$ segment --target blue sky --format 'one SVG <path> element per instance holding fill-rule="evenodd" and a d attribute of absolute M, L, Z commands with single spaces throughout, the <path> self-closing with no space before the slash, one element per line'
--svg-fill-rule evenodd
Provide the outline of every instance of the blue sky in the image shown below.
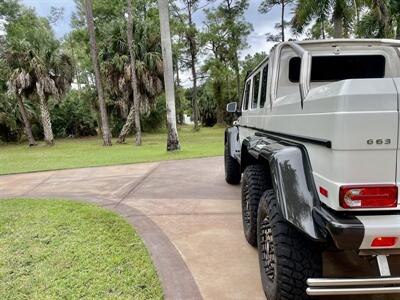
<path fill-rule="evenodd" d="M 268 52 L 273 43 L 267 43 L 265 39 L 265 33 L 268 32 L 274 31 L 273 27 L 280 19 L 280 9 L 277 7 L 268 14 L 266 15 L 260 14 L 257 9 L 260 4 L 261 0 L 250 0 L 250 5 L 245 17 L 253 26 L 254 30 L 251 34 L 248 39 L 249 48 L 241 52 L 241 57 L 243 57 L 247 54 L 252 54 L 256 52 L 263 51 Z M 52 6 L 57 7 L 64 7 L 64 15 L 63 19 L 53 26 L 55 32 L 58 37 L 62 37 L 71 30 L 70 23 L 71 16 L 75 9 L 75 5 L 73 0 L 21 0 L 26 5 L 35 8 L 38 14 L 42 16 L 48 16 L 50 13 L 50 9 Z M 193 16 L 198 26 L 202 26 L 204 20 L 204 16 L 200 10 Z M 288 8 L 287 17 L 289 18 L 290 11 Z"/>
<path fill-rule="evenodd" d="M 70 21 L 72 14 L 75 10 L 75 5 L 73 0 L 22 0 L 21 2 L 27 6 L 35 8 L 36 12 L 41 16 L 47 17 L 50 13 L 50 9 L 52 6 L 57 8 L 62 7 L 64 8 L 64 15 L 63 19 L 53 26 L 55 32 L 58 37 L 62 37 L 71 30 Z"/>

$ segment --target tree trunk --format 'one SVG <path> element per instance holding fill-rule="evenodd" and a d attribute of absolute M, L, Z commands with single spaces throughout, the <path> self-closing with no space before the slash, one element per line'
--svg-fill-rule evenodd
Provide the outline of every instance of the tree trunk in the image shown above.
<path fill-rule="evenodd" d="M 359 24 L 360 21 L 359 10 L 357 3 L 357 0 L 353 0 L 354 12 L 355 12 L 356 20 L 356 24 Z"/>
<path fill-rule="evenodd" d="M 86 20 L 89 34 L 90 46 L 90 50 L 91 58 L 95 75 L 95 79 L 100 111 L 103 142 L 103 146 L 112 146 L 111 138 L 111 134 L 108 122 L 108 119 L 106 107 L 103 91 L 97 54 L 97 48 L 94 25 L 92 7 L 92 0 L 85 0 Z"/>
<path fill-rule="evenodd" d="M 400 40 L 400 14 L 398 14 L 396 24 L 397 22 L 396 35 L 396 39 Z"/>
<path fill-rule="evenodd" d="M 192 100 L 193 117 L 194 125 L 194 129 L 197 130 L 199 126 L 198 127 L 199 118 L 199 114 L 197 98 L 197 80 L 196 65 L 195 67 L 196 61 L 195 55 L 191 50 L 191 68 L 193 81 Z"/>
<path fill-rule="evenodd" d="M 281 38 L 283 43 L 285 40 L 285 30 L 284 32 L 285 28 L 284 22 L 285 6 L 285 1 L 283 0 L 281 0 Z"/>
<path fill-rule="evenodd" d="M 381 12 L 382 23 L 383 29 L 383 38 L 392 38 L 392 26 L 391 21 L 392 21 L 389 10 L 386 4 L 386 2 L 382 1 L 380 1 L 378 5 Z"/>
<path fill-rule="evenodd" d="M 41 120 L 44 132 L 44 136 L 45 142 L 49 145 L 54 145 L 54 138 L 53 134 L 52 129 L 50 114 L 48 108 L 47 102 L 47 98 L 44 93 L 42 87 L 40 83 L 36 83 L 36 86 L 40 102 L 39 105 L 40 110 L 41 114 Z"/>
<path fill-rule="evenodd" d="M 333 17 L 334 33 L 334 38 L 342 38 L 343 36 L 343 24 L 342 19 L 337 17 Z"/>
<path fill-rule="evenodd" d="M 240 102 L 241 94 L 241 87 L 240 76 L 239 61 L 237 51 L 236 49 L 234 54 L 235 64 L 235 74 L 236 78 L 237 94 L 238 103 Z"/>
<path fill-rule="evenodd" d="M 126 120 L 127 117 L 129 112 L 129 95 L 125 95 L 127 94 L 126 92 L 122 100 L 121 105 L 121 115 L 124 120 Z"/>
<path fill-rule="evenodd" d="M 224 106 L 223 87 L 222 88 L 223 83 L 222 78 L 218 79 L 214 79 L 212 83 L 212 87 L 214 99 L 217 105 L 216 110 L 216 114 L 217 124 L 221 125 L 225 123 L 224 118 L 224 113 L 225 109 Z"/>
<path fill-rule="evenodd" d="M 187 36 L 189 44 L 190 60 L 192 76 L 193 83 L 192 96 L 192 105 L 193 113 L 194 129 L 196 130 L 198 129 L 199 115 L 198 105 L 197 98 L 197 74 L 196 70 L 197 52 L 195 39 L 194 34 L 194 25 L 192 19 L 192 7 L 189 3 L 187 8 L 188 12 L 189 33 L 187 33 Z"/>
<path fill-rule="evenodd" d="M 135 109 L 133 104 L 130 109 L 125 123 L 120 133 L 118 138 L 117 143 L 124 143 L 128 134 L 133 126 L 135 119 Z"/>
<path fill-rule="evenodd" d="M 180 146 L 176 124 L 175 100 L 174 87 L 173 72 L 172 53 L 170 33 L 169 19 L 168 0 L 158 0 L 158 1 L 161 35 L 162 55 L 163 59 L 164 73 L 164 80 L 166 101 L 167 119 L 168 132 L 167 143 L 167 151 L 179 150 Z"/>
<path fill-rule="evenodd" d="M 177 123 L 181 125 L 183 124 L 184 119 L 182 105 L 181 98 L 179 93 L 176 93 L 176 106 L 178 111 L 177 114 Z M 175 62 L 176 80 L 176 86 L 175 91 L 180 90 L 180 84 L 179 67 L 179 63 L 177 59 Z"/>
<path fill-rule="evenodd" d="M 28 138 L 29 146 L 36 146 L 37 144 L 33 136 L 31 129 L 31 125 L 24 106 L 22 99 L 20 95 L 17 95 L 17 101 L 20 113 L 24 122 L 25 132 Z"/>
<path fill-rule="evenodd" d="M 133 49 L 133 42 L 134 44 L 133 35 L 133 29 L 132 6 L 132 0 L 127 0 L 128 12 L 128 22 L 127 35 L 131 65 L 131 82 L 133 94 L 133 98 L 134 116 L 136 132 L 136 145 L 141 145 L 141 135 L 140 112 L 140 99 L 138 93 L 138 86 L 136 74 L 136 69 L 135 64 L 136 66 L 135 55 Z"/>

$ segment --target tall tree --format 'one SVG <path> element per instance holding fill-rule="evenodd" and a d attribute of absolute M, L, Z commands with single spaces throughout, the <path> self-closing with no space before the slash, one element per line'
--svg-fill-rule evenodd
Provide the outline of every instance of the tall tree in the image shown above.
<path fill-rule="evenodd" d="M 227 47 L 226 48 L 228 60 L 229 63 L 232 67 L 235 73 L 236 81 L 236 87 L 237 101 L 241 95 L 240 65 L 239 62 L 239 53 L 248 46 L 246 39 L 252 30 L 252 25 L 245 20 L 244 15 L 249 5 L 248 0 L 224 0 L 215 8 L 209 10 L 208 15 L 208 19 L 215 23 L 220 27 L 219 31 L 220 31 Z"/>
<path fill-rule="evenodd" d="M 275 6 L 280 6 L 281 12 L 281 20 L 277 27 L 279 28 L 281 32 L 280 37 L 281 42 L 285 41 L 285 29 L 287 25 L 287 23 L 285 20 L 285 10 L 288 5 L 293 3 L 295 1 L 293 0 L 263 0 L 259 6 L 259 10 L 260 12 L 265 14 L 270 12 Z"/>
<path fill-rule="evenodd" d="M 345 0 L 299 0 L 294 10 L 294 15 L 291 22 L 294 30 L 298 33 L 302 33 L 305 28 L 314 21 L 319 24 L 319 28 L 321 28 L 322 36 L 325 37 L 326 30 L 325 29 L 330 17 L 333 24 L 333 37 L 338 38 L 348 37 L 350 29 L 353 19 L 353 15 L 355 14 L 354 7 L 352 4 Z"/>
<path fill-rule="evenodd" d="M 398 29 L 395 35 L 395 24 L 397 19 L 400 14 L 400 6 L 398 0 L 364 0 L 360 5 L 363 13 L 361 15 L 359 21 L 355 25 L 355 33 L 357 37 L 364 38 L 394 38 L 398 33 Z"/>
<path fill-rule="evenodd" d="M 127 39 L 127 29 L 126 20 L 116 18 L 110 22 L 105 30 L 99 57 L 105 77 L 105 92 L 121 113 L 119 117 L 126 121 L 119 134 L 118 142 L 123 143 L 126 137 L 132 129 L 134 124 L 134 114 L 132 85 L 132 67 L 131 69 L 129 50 Z M 158 9 L 154 7 L 143 16 L 141 16 L 140 21 L 136 22 L 134 29 L 134 37 L 135 73 L 137 80 L 137 91 L 140 102 L 140 113 L 146 115 L 155 107 L 156 99 L 163 91 L 163 83 L 162 85 L 163 71 L 161 53 L 161 45 Z"/>
<path fill-rule="evenodd" d="M 32 133 L 30 120 L 25 108 L 22 98 L 25 90 L 26 89 L 31 86 L 31 79 L 29 74 L 22 70 L 14 70 L 13 74 L 11 74 L 10 78 L 7 84 L 9 92 L 16 97 L 19 110 L 21 116 L 24 124 L 25 130 L 26 136 L 27 134 L 29 146 L 33 146 L 37 145 L 37 144 Z"/>
<path fill-rule="evenodd" d="M 95 30 L 93 16 L 92 0 L 85 0 L 86 20 L 89 34 L 90 46 L 90 50 L 93 67 L 95 75 L 96 88 L 97 92 L 100 111 L 101 121 L 101 127 L 103 139 L 103 146 L 112 146 L 111 137 L 111 133 L 109 127 L 108 118 L 103 90 L 101 79 L 100 71 L 98 62 L 97 47 L 95 34 Z"/>
<path fill-rule="evenodd" d="M 192 85 L 192 96 L 191 94 L 193 115 L 194 129 L 197 131 L 199 123 L 198 93 L 198 74 L 197 69 L 199 49 L 198 41 L 199 37 L 199 33 L 193 18 L 195 13 L 199 10 L 199 4 L 200 0 L 183 0 L 182 3 L 185 6 L 181 9 L 174 5 L 174 11 L 183 26 L 181 28 L 184 36 L 186 47 L 185 53 L 187 57 L 184 61 L 186 66 L 190 69 L 191 73 Z"/>
<path fill-rule="evenodd" d="M 164 68 L 164 79 L 165 91 L 167 114 L 168 137 L 167 138 L 167 151 L 179 150 L 180 146 L 176 124 L 176 118 L 175 99 L 173 74 L 172 51 L 169 21 L 169 17 L 168 0 L 158 0 L 160 22 L 161 36 L 162 52 Z"/>
<path fill-rule="evenodd" d="M 396 21 L 396 33 L 395 37 L 396 39 L 400 39 L 400 0 L 391 0 L 391 8 L 392 14 L 393 14 Z"/>
<path fill-rule="evenodd" d="M 140 112 L 140 100 L 138 92 L 138 86 L 136 74 L 136 67 L 135 56 L 133 47 L 134 43 L 133 36 L 133 28 L 132 5 L 132 0 L 127 0 L 128 15 L 127 34 L 129 53 L 130 57 L 131 77 L 131 82 L 133 94 L 133 106 L 130 108 L 134 110 L 134 115 L 136 135 L 136 145 L 141 145 L 141 135 Z"/>
<path fill-rule="evenodd" d="M 18 100 L 23 96 L 29 97 L 33 100 L 39 99 L 39 106 L 41 114 L 41 121 L 43 128 L 46 143 L 51 145 L 54 144 L 54 138 L 48 104 L 49 97 L 59 100 L 62 95 L 66 92 L 72 82 L 73 72 L 73 67 L 71 59 L 65 54 L 61 50 L 59 42 L 55 38 L 47 19 L 38 17 L 32 9 L 21 9 L 20 13 L 10 22 L 6 25 L 7 37 L 5 49 L 5 57 L 8 64 L 12 71 L 12 76 L 9 81 L 11 89 Z"/>

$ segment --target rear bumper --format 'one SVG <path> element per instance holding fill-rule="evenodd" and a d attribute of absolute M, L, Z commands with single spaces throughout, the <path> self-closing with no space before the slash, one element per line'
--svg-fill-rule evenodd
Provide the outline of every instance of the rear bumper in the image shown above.
<path fill-rule="evenodd" d="M 344 250 L 365 250 L 384 251 L 400 249 L 400 211 L 395 211 L 390 214 L 386 213 L 377 215 L 359 215 L 357 216 L 334 211 L 322 206 L 313 209 L 313 217 L 321 235 L 326 239 L 331 238 L 336 248 Z M 398 237 L 397 242 L 393 247 L 371 248 L 371 244 L 374 239 L 382 236 L 389 236 Z"/>
<path fill-rule="evenodd" d="M 313 216 L 314 220 L 317 225 L 320 232 L 323 237 L 327 239 L 330 235 L 337 249 L 350 250 L 359 249 L 361 245 L 364 238 L 365 230 L 364 226 L 360 220 L 354 216 L 348 216 L 334 212 L 333 211 L 323 207 L 319 207 L 313 209 Z"/>

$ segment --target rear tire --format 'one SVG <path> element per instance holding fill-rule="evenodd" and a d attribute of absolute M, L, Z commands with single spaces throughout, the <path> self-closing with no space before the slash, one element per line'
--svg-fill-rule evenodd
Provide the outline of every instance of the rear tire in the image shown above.
<path fill-rule="evenodd" d="M 306 281 L 309 278 L 320 278 L 322 274 L 322 252 L 318 246 L 304 236 L 287 222 L 283 217 L 281 213 L 273 190 L 267 190 L 262 196 L 258 212 L 257 227 L 258 249 L 260 270 L 263 288 L 266 296 L 269 300 L 285 300 L 294 299 L 299 300 L 312 299 L 306 293 L 307 286 Z"/>
<path fill-rule="evenodd" d="M 262 195 L 267 188 L 267 181 L 265 169 L 262 165 L 249 165 L 245 170 L 243 176 L 241 199 L 242 201 L 242 216 L 244 232 L 247 242 L 253 246 L 257 246 L 257 215 L 259 203 Z"/>
<path fill-rule="evenodd" d="M 235 185 L 239 184 L 241 180 L 241 172 L 240 165 L 237 160 L 232 157 L 231 156 L 229 150 L 228 143 L 229 142 L 225 143 L 224 155 L 225 169 L 225 179 L 227 183 Z"/>

